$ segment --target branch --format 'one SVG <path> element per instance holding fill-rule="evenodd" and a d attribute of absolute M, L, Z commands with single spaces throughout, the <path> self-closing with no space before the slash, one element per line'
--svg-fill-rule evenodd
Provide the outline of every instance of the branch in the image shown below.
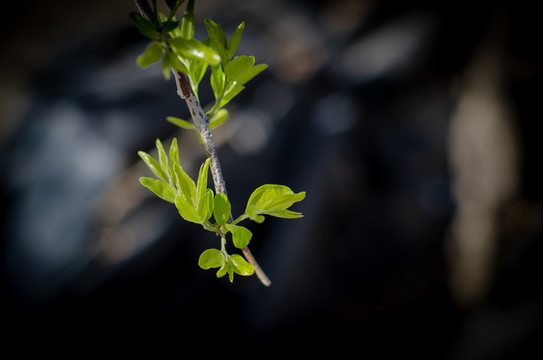
<path fill-rule="evenodd" d="M 226 188 L 219 160 L 212 135 L 209 126 L 209 119 L 205 114 L 199 102 L 191 88 L 189 80 L 185 74 L 176 71 L 172 69 L 175 77 L 177 88 L 177 92 L 180 97 L 185 100 L 191 114 L 192 119 L 196 128 L 199 133 L 205 148 L 207 156 L 210 160 L 210 167 L 215 187 L 216 193 L 222 193 L 227 195 Z M 270 286 L 271 281 L 263 271 L 253 256 L 248 247 L 242 249 L 245 259 L 254 267 L 256 275 L 265 286 Z M 233 221 L 231 213 L 229 222 Z"/>

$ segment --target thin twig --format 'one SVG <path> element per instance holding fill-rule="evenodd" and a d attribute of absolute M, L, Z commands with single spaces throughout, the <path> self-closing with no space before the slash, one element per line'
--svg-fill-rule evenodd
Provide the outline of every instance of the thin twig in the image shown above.
<path fill-rule="evenodd" d="M 194 125 L 199 133 L 205 148 L 207 156 L 210 160 L 210 167 L 215 187 L 215 192 L 227 195 L 226 187 L 219 160 L 212 135 L 209 126 L 209 119 L 203 110 L 190 85 L 189 80 L 185 74 L 176 71 L 172 69 L 176 82 L 178 95 L 185 100 L 191 114 Z M 250 264 L 254 267 L 256 275 L 265 286 L 269 286 L 271 282 L 254 257 L 248 247 L 244 247 L 242 250 L 245 257 Z M 233 221 L 231 213 L 229 222 Z"/>

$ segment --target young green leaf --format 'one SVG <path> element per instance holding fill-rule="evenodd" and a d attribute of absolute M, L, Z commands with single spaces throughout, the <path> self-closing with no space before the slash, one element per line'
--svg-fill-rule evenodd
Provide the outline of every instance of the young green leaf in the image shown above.
<path fill-rule="evenodd" d="M 139 151 L 138 154 L 153 173 L 158 177 L 165 182 L 169 182 L 166 175 L 163 171 L 159 163 L 148 154 L 142 151 Z"/>
<path fill-rule="evenodd" d="M 259 215 L 268 215 L 289 218 L 301 217 L 301 214 L 289 211 L 286 211 L 291 205 L 304 199 L 305 197 L 305 192 L 301 192 L 296 194 L 288 187 L 281 185 L 266 184 L 256 189 L 251 195 L 247 203 L 246 212 L 252 220 L 263 220 Z"/>
<path fill-rule="evenodd" d="M 229 59 L 231 59 L 236 53 L 245 25 L 243 21 L 237 28 L 234 33 L 231 37 L 228 47 Z"/>
<path fill-rule="evenodd" d="M 233 283 L 234 273 L 234 268 L 232 262 L 228 261 L 226 265 L 227 265 L 227 271 L 229 276 L 229 280 L 232 284 Z"/>
<path fill-rule="evenodd" d="M 235 225 L 231 224 L 225 224 L 226 228 L 232 233 L 232 237 L 235 247 L 242 249 L 248 245 L 252 237 L 252 232 L 248 229 L 242 226 Z"/>
<path fill-rule="evenodd" d="M 173 138 L 171 143 L 169 152 L 170 158 L 170 162 L 172 166 L 175 164 L 180 164 L 179 157 L 179 153 L 177 139 L 175 138 Z"/>
<path fill-rule="evenodd" d="M 245 87 L 236 83 L 237 82 L 232 82 L 228 87 L 220 104 L 220 107 L 224 106 L 243 90 Z"/>
<path fill-rule="evenodd" d="M 242 55 L 244 56 L 239 56 L 235 58 L 231 61 L 225 66 L 225 70 L 226 78 L 228 82 L 236 81 L 237 77 L 247 72 L 253 67 L 255 60 L 254 56 L 246 56 Z"/>
<path fill-rule="evenodd" d="M 208 221 L 213 213 L 214 207 L 214 199 L 213 192 L 211 189 L 207 189 L 207 190 L 203 196 L 199 199 L 197 211 L 200 218 L 203 222 L 204 222 Z"/>
<path fill-rule="evenodd" d="M 165 0 L 165 1 L 170 9 L 171 10 L 175 10 L 185 1 L 183 0 Z"/>
<path fill-rule="evenodd" d="M 201 224 L 204 222 L 200 218 L 196 209 L 193 205 L 186 201 L 186 199 L 180 195 L 175 197 L 175 204 L 181 217 L 187 221 L 199 224 Z"/>
<path fill-rule="evenodd" d="M 210 38 L 210 44 L 216 51 L 219 55 L 221 59 L 222 64 L 225 65 L 230 60 L 227 49 L 228 45 L 226 37 L 220 25 L 216 23 L 210 19 L 204 19 L 204 24 Z"/>
<path fill-rule="evenodd" d="M 138 29 L 141 34 L 145 36 L 154 40 L 158 40 L 160 37 L 160 35 L 153 23 L 143 17 L 143 16 L 136 12 L 130 12 L 129 16 Z"/>
<path fill-rule="evenodd" d="M 210 162 L 210 158 L 207 158 L 205 162 L 201 165 L 199 172 L 197 183 L 196 194 L 196 198 L 198 203 L 203 197 L 207 191 L 208 173 Z"/>
<path fill-rule="evenodd" d="M 162 57 L 163 53 L 162 52 L 162 47 L 160 43 L 156 42 L 151 42 L 147 47 L 143 54 L 137 57 L 137 63 L 140 67 L 144 68 L 159 61 Z"/>
<path fill-rule="evenodd" d="M 241 256 L 237 254 L 230 255 L 229 262 L 232 264 L 234 272 L 240 275 L 245 276 L 249 276 L 253 274 L 254 274 L 254 267 L 249 263 Z"/>
<path fill-rule="evenodd" d="M 168 42 L 175 53 L 183 57 L 190 59 L 207 61 L 210 65 L 215 65 L 219 64 L 221 59 L 219 55 L 211 48 L 194 39 L 188 40 L 184 38 L 176 38 L 168 40 Z"/>
<path fill-rule="evenodd" d="M 221 267 L 225 262 L 225 257 L 223 253 L 218 249 L 207 249 L 201 254 L 199 258 L 198 264 L 202 269 L 206 269 Z"/>
<path fill-rule="evenodd" d="M 227 198 L 227 196 L 221 193 L 216 193 L 214 201 L 214 217 L 217 223 L 221 225 L 225 225 L 228 220 L 230 216 L 231 209 L 231 205 Z"/>
<path fill-rule="evenodd" d="M 216 274 L 217 278 L 219 278 L 223 276 L 227 273 L 227 267 L 228 263 L 225 261 L 217 272 Z"/>
<path fill-rule="evenodd" d="M 181 36 L 185 39 L 189 40 L 193 39 L 194 35 L 194 0 L 189 0 L 186 10 L 184 13 L 181 28 Z"/>
<path fill-rule="evenodd" d="M 223 92 L 225 84 L 225 75 L 220 65 L 216 65 L 218 66 L 212 66 L 211 69 L 211 75 L 210 80 L 212 89 L 214 93 L 215 99 L 219 99 L 221 96 Z"/>
<path fill-rule="evenodd" d="M 163 26 L 160 32 L 162 35 L 169 33 L 178 28 L 179 24 L 179 22 L 177 21 L 168 20 L 163 23 Z"/>
<path fill-rule="evenodd" d="M 220 109 L 211 117 L 209 125 L 210 129 L 214 129 L 222 124 L 227 121 L 229 114 L 227 110 L 225 109 Z"/>
<path fill-rule="evenodd" d="M 177 187 L 180 193 L 184 198 L 187 202 L 189 204 L 193 207 L 198 204 L 195 203 L 196 193 L 196 186 L 194 182 L 186 172 L 182 168 L 179 163 L 178 165 L 177 163 L 173 165 L 174 179 Z"/>
<path fill-rule="evenodd" d="M 189 66 L 189 70 L 191 77 L 192 82 L 196 85 L 196 88 L 203 78 L 207 69 L 208 65 L 207 61 L 202 61 L 192 60 Z M 197 92 L 196 90 L 195 93 Z"/>
<path fill-rule="evenodd" d="M 179 60 L 178 56 L 168 49 L 165 53 L 163 61 L 163 70 L 167 70 L 168 72 L 168 80 L 169 78 L 169 67 L 170 67 L 181 73 L 188 74 L 189 72 L 185 65 Z"/>
<path fill-rule="evenodd" d="M 191 123 L 187 121 L 176 117 L 171 116 L 167 116 L 169 117 L 166 117 L 166 120 L 174 125 L 175 125 L 184 129 L 192 130 L 195 129 L 194 125 Z"/>
<path fill-rule="evenodd" d="M 176 195 L 174 189 L 169 185 L 159 180 L 151 178 L 145 177 L 141 177 L 139 180 L 141 184 L 150 190 L 156 195 L 162 199 L 169 202 L 174 203 Z"/>
<path fill-rule="evenodd" d="M 166 153 L 162 144 L 158 138 L 156 141 L 156 146 L 158 150 L 159 154 L 159 163 L 162 170 L 166 175 L 170 183 L 173 180 L 171 167 L 170 167 Z"/>
<path fill-rule="evenodd" d="M 267 69 L 268 65 L 266 64 L 258 64 L 250 69 L 244 73 L 239 75 L 236 79 L 237 84 L 239 85 L 243 85 L 253 78 L 261 72 Z"/>

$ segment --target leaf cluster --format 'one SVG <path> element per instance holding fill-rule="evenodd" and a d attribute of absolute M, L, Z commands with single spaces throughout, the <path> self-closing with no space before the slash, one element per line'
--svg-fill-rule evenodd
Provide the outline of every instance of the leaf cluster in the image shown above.
<path fill-rule="evenodd" d="M 235 273 L 245 276 L 254 274 L 254 267 L 238 255 L 229 255 L 225 249 L 226 235 L 230 234 L 233 245 L 240 250 L 247 247 L 252 237 L 252 232 L 247 228 L 238 224 L 247 218 L 261 224 L 265 219 L 265 215 L 283 218 L 297 218 L 302 217 L 301 213 L 288 210 L 289 207 L 305 198 L 305 192 L 295 193 L 287 186 L 270 184 L 263 185 L 254 190 L 247 201 L 245 212 L 230 223 L 231 204 L 227 196 L 221 193 L 214 193 L 212 189 L 208 188 L 208 176 L 210 164 L 209 157 L 200 167 L 198 177 L 196 182 L 186 173 L 180 164 L 179 157 L 179 150 L 176 137 L 174 138 L 167 153 L 159 139 L 155 140 L 158 153 L 158 161 L 148 154 L 140 150 L 138 154 L 157 178 L 141 177 L 140 183 L 160 198 L 175 205 L 181 217 L 187 221 L 202 225 L 204 229 L 215 233 L 221 237 L 221 249 L 208 249 L 201 254 L 199 264 L 203 269 L 218 268 L 217 276 L 221 277 L 228 273 L 231 282 Z"/>
<path fill-rule="evenodd" d="M 243 90 L 246 83 L 267 68 L 266 64 L 255 65 L 255 58 L 251 56 L 235 56 L 245 26 L 243 22 L 237 27 L 229 40 L 219 24 L 210 19 L 205 19 L 204 23 L 209 37 L 200 41 L 194 38 L 194 0 L 189 0 L 181 22 L 176 19 L 175 14 L 185 0 L 165 0 L 170 11 L 167 16 L 157 11 L 156 6 L 156 0 L 153 0 L 151 6 L 144 0 L 140 0 L 139 4 L 145 4 L 149 15 L 149 19 L 136 12 L 130 13 L 130 17 L 141 34 L 152 40 L 143 53 L 137 59 L 138 66 L 144 67 L 161 62 L 165 79 L 170 79 L 170 70 L 186 74 L 189 79 L 194 94 L 198 97 L 198 88 L 208 69 L 210 69 L 210 81 L 214 94 L 214 103 L 206 113 L 210 120 L 211 128 L 218 126 L 226 121 L 228 117 L 228 111 L 222 108 Z M 174 117 L 168 117 L 167 120 L 175 125 L 187 129 L 194 129 L 193 125 L 188 121 Z"/>

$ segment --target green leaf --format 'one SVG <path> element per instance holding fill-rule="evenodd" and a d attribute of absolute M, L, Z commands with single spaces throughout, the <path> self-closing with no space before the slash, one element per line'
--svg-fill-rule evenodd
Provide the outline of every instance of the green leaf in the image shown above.
<path fill-rule="evenodd" d="M 189 0 L 186 10 L 183 16 L 181 28 L 181 36 L 185 39 L 189 40 L 193 39 L 194 35 L 194 0 Z"/>
<path fill-rule="evenodd" d="M 227 196 L 221 193 L 216 193 L 214 201 L 214 217 L 217 223 L 221 225 L 225 225 L 228 220 L 230 216 L 231 209 L 231 205 L 227 198 Z"/>
<path fill-rule="evenodd" d="M 175 125 L 184 129 L 192 130 L 195 129 L 194 125 L 191 123 L 187 121 L 176 117 L 171 116 L 167 116 L 169 117 L 166 117 L 166 120 L 174 125 Z"/>
<path fill-rule="evenodd" d="M 175 204 L 181 217 L 187 221 L 199 224 L 201 224 L 204 222 L 200 218 L 196 209 L 193 205 L 188 202 L 183 196 L 180 195 L 175 197 Z"/>
<path fill-rule="evenodd" d="M 160 35 L 153 23 L 143 17 L 143 16 L 136 12 L 130 12 L 129 16 L 138 29 L 141 34 L 154 40 L 158 40 L 160 37 Z"/>
<path fill-rule="evenodd" d="M 201 165 L 199 172 L 197 183 L 196 193 L 196 197 L 198 204 L 201 198 L 203 198 L 207 191 L 208 176 L 208 172 L 210 163 L 210 158 L 207 158 L 205 162 Z"/>
<path fill-rule="evenodd" d="M 221 267 L 225 264 L 225 257 L 223 253 L 218 249 L 207 249 L 201 254 L 199 258 L 198 264 L 202 269 L 206 269 Z"/>
<path fill-rule="evenodd" d="M 234 273 L 234 269 L 233 265 L 230 261 L 226 263 L 227 267 L 227 271 L 229 276 L 229 280 L 232 284 L 233 283 Z"/>
<path fill-rule="evenodd" d="M 165 0 L 165 1 L 170 9 L 173 10 L 177 9 L 184 1 L 185 0 Z"/>
<path fill-rule="evenodd" d="M 216 65 L 211 67 L 211 75 L 210 80 L 212 89 L 214 93 L 215 99 L 219 99 L 223 92 L 225 84 L 225 75 L 220 65 Z"/>
<path fill-rule="evenodd" d="M 185 65 L 179 60 L 178 56 L 171 51 L 167 50 L 164 56 L 163 63 L 163 70 L 167 70 L 169 74 L 169 67 L 171 67 L 177 71 L 186 74 L 190 73 L 189 72 Z M 168 76 L 169 79 L 169 75 Z"/>
<path fill-rule="evenodd" d="M 234 83 L 231 83 L 226 91 L 222 101 L 221 102 L 220 107 L 224 106 L 243 90 L 245 87 L 236 83 L 237 82 L 232 82 Z"/>
<path fill-rule="evenodd" d="M 211 117 L 209 125 L 210 129 L 214 129 L 222 124 L 227 121 L 229 115 L 228 110 L 224 109 L 220 109 Z"/>
<path fill-rule="evenodd" d="M 240 275 L 245 276 L 249 276 L 253 274 L 254 274 L 254 267 L 249 263 L 241 256 L 237 254 L 230 255 L 229 262 L 232 264 L 234 272 Z"/>
<path fill-rule="evenodd" d="M 252 237 L 252 232 L 248 229 L 242 226 L 235 225 L 231 224 L 225 224 L 226 228 L 232 232 L 232 237 L 235 247 L 242 249 L 246 247 L 249 243 Z"/>
<path fill-rule="evenodd" d="M 161 44 L 157 42 L 153 42 L 148 45 L 146 49 L 142 55 L 138 56 L 137 63 L 140 67 L 144 68 L 150 65 L 159 61 L 162 57 L 163 53 Z"/>
<path fill-rule="evenodd" d="M 213 192 L 211 189 L 207 189 L 206 193 L 199 199 L 197 211 L 200 218 L 203 222 L 208 221 L 213 213 L 214 207 L 214 199 Z"/>
<path fill-rule="evenodd" d="M 225 72 L 227 81 L 230 82 L 235 81 L 238 76 L 247 72 L 253 67 L 255 60 L 254 56 L 246 56 L 242 55 L 244 56 L 239 56 L 235 58 L 231 61 L 225 66 Z M 239 84 L 242 85 L 244 84 Z"/>
<path fill-rule="evenodd" d="M 171 143 L 169 152 L 170 156 L 170 162 L 172 165 L 173 166 L 175 164 L 180 164 L 178 147 L 177 140 L 176 138 L 173 138 Z"/>
<path fill-rule="evenodd" d="M 182 168 L 179 163 L 173 165 L 175 183 L 180 193 L 189 204 L 195 207 L 196 189 L 195 183 L 190 177 Z"/>
<path fill-rule="evenodd" d="M 168 20 L 163 23 L 163 26 L 160 32 L 162 34 L 166 34 L 174 30 L 179 27 L 179 23 L 178 21 Z"/>
<path fill-rule="evenodd" d="M 229 61 L 229 57 L 227 49 L 228 45 L 226 37 L 220 25 L 216 23 L 210 19 L 204 19 L 204 24 L 210 38 L 210 44 L 216 51 L 219 55 L 222 63 L 224 66 Z"/>
<path fill-rule="evenodd" d="M 257 211 L 258 216 L 267 215 L 282 218 L 290 219 L 299 218 L 303 217 L 303 214 L 299 212 L 296 212 L 288 210 L 281 210 L 277 209 L 279 210 L 261 210 Z"/>
<path fill-rule="evenodd" d="M 189 59 L 202 60 L 206 61 L 212 65 L 218 65 L 221 59 L 219 55 L 211 48 L 194 39 L 189 40 L 182 38 L 169 39 L 168 42 L 176 54 Z"/>
<path fill-rule="evenodd" d="M 158 138 L 156 141 L 156 146 L 158 150 L 159 156 L 159 163 L 162 170 L 166 175 L 168 180 L 170 184 L 173 179 L 172 175 L 172 171 L 168 161 L 168 158 L 161 142 Z"/>
<path fill-rule="evenodd" d="M 289 211 L 284 211 L 296 202 L 302 201 L 305 197 L 305 192 L 301 192 L 296 194 L 289 188 L 287 186 L 281 185 L 266 184 L 259 187 L 252 193 L 247 203 L 246 212 L 252 220 L 263 220 L 258 216 L 263 214 L 272 216 L 290 218 L 301 217 L 301 214 Z"/>
<path fill-rule="evenodd" d="M 169 202 L 174 203 L 176 195 L 174 189 L 169 185 L 159 180 L 151 178 L 145 177 L 141 177 L 139 180 L 141 184 L 150 190 L 156 195 L 162 199 Z"/>
<path fill-rule="evenodd" d="M 169 182 L 166 175 L 163 171 L 159 163 L 148 154 L 142 151 L 139 151 L 138 154 L 153 173 L 158 177 L 165 182 Z"/>
<path fill-rule="evenodd" d="M 228 50 L 230 60 L 236 53 L 245 25 L 243 21 L 237 28 L 232 36 L 228 45 Z"/>
<path fill-rule="evenodd" d="M 239 85 L 243 85 L 253 78 L 261 72 L 267 69 L 268 65 L 266 64 L 258 64 L 250 69 L 244 73 L 239 75 L 236 79 L 237 84 Z"/>
<path fill-rule="evenodd" d="M 196 86 L 200 83 L 204 76 L 208 66 L 208 64 L 206 61 L 202 61 L 192 60 L 189 66 L 189 70 L 191 77 L 191 79 Z"/>
<path fill-rule="evenodd" d="M 223 276 L 227 273 L 227 267 L 228 263 L 226 262 L 223 263 L 223 264 L 217 272 L 216 274 L 217 278 L 219 278 Z"/>

